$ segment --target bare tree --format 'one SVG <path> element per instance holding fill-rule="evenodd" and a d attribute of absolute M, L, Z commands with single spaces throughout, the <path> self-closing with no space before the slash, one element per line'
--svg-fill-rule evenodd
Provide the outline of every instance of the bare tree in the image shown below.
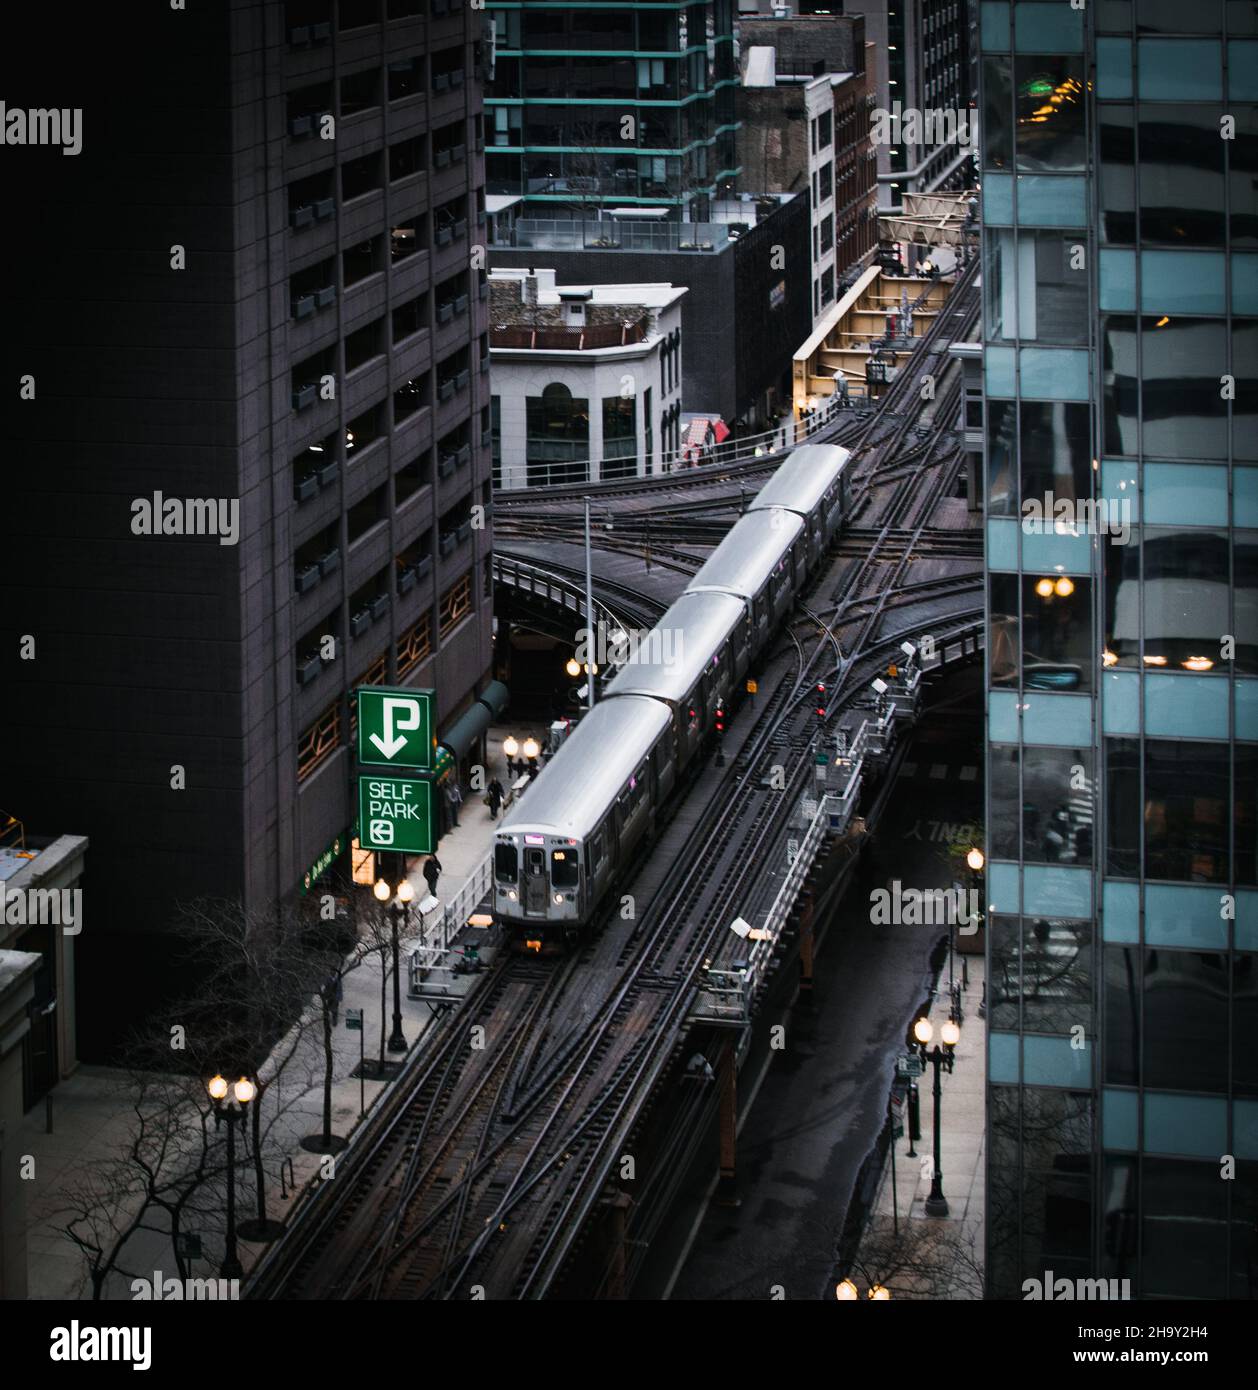
<path fill-rule="evenodd" d="M 127 1045 L 124 1090 L 132 1112 L 125 1139 L 115 1154 L 96 1159 L 67 1185 L 54 1220 L 83 1255 L 94 1298 L 102 1298 L 111 1276 L 125 1276 L 134 1259 L 168 1241 L 179 1276 L 188 1276 L 180 1238 L 194 1217 L 201 1230 L 220 1231 L 220 1190 L 226 1170 L 226 1148 L 205 1083 L 214 1073 L 251 1076 L 258 1090 L 250 1108 L 244 1155 L 252 1166 L 259 1227 L 267 1226 L 265 1164 L 268 1140 L 287 1109 L 277 1084 L 302 1050 L 316 1019 L 309 1005 L 324 981 L 344 970 L 345 923 L 306 919 L 291 911 L 253 915 L 234 902 L 203 900 L 183 908 L 176 924 L 196 973 L 196 988 L 133 1036 Z M 324 1131 L 330 1134 L 330 1089 L 325 1088 Z M 298 1088 L 289 1099 L 290 1107 L 306 1088 Z"/>
<path fill-rule="evenodd" d="M 976 1235 L 965 1223 L 934 1219 L 900 1219 L 897 1230 L 891 1217 L 875 1213 L 866 1225 L 852 1268 L 871 1287 L 882 1286 L 895 1298 L 922 1300 L 982 1300 L 984 1284 L 984 1266 Z"/>

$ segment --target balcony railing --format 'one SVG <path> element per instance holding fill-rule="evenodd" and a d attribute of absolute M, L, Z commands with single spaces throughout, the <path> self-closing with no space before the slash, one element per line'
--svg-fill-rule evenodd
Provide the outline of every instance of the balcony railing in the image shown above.
<path fill-rule="evenodd" d="M 738 226 L 724 223 L 620 221 L 609 219 L 595 221 L 521 218 L 508 233 L 501 233 L 494 244 L 522 249 L 553 250 L 615 250 L 653 252 L 691 251 L 712 254 L 725 248 L 741 234 Z M 755 223 L 755 213 L 750 211 L 747 223 Z"/>
<path fill-rule="evenodd" d="M 648 324 L 648 315 L 633 323 L 608 324 L 566 328 L 493 327 L 490 331 L 491 346 L 501 348 L 571 350 L 586 350 L 622 346 L 639 342 L 645 338 Z"/>

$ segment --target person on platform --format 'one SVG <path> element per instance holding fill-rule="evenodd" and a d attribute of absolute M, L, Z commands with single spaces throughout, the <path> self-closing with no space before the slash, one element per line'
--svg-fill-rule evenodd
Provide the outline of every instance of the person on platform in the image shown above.
<path fill-rule="evenodd" d="M 423 874 L 428 886 L 429 893 L 432 897 L 437 897 L 437 886 L 442 867 L 437 857 L 433 854 L 429 856 L 424 865 Z"/>

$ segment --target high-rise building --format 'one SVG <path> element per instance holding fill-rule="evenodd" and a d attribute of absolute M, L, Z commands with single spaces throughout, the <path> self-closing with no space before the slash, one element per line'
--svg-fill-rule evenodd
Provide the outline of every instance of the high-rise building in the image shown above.
<path fill-rule="evenodd" d="M 809 190 L 811 214 L 811 283 L 813 324 L 834 304 L 846 279 L 854 279 L 877 248 L 876 155 L 870 143 L 872 45 L 865 44 L 863 19 L 832 15 L 780 19 L 742 15 L 739 28 L 741 80 L 737 104 L 742 189 L 750 193 Z"/>
<path fill-rule="evenodd" d="M 982 5 L 982 196 L 988 601 L 988 1017 L 990 1036 L 987 1238 L 990 1294 L 1018 1298 L 1024 1280 L 1046 1277 L 1128 1279 L 1133 1298 L 1253 1298 L 1258 1242 L 1258 640 L 1258 126 L 1258 40 L 1250 5 L 1104 0 L 1098 5 L 987 2 Z"/>
<path fill-rule="evenodd" d="M 705 221 L 719 188 L 736 177 L 734 90 L 738 81 L 734 52 L 732 0 L 703 0 L 692 4 L 504 3 L 486 0 L 485 10 L 494 24 L 494 74 L 485 100 L 488 129 L 487 188 L 491 194 L 525 196 L 527 216 L 594 216 L 600 208 L 658 206 L 675 220 Z"/>
<path fill-rule="evenodd" d="M 839 15 L 861 18 L 871 50 L 868 81 L 878 109 L 887 113 L 916 111 L 914 121 L 895 126 L 895 138 L 876 144 L 880 209 L 898 208 L 904 192 L 958 191 L 973 185 L 972 145 L 956 137 L 954 125 L 947 126 L 947 138 L 939 138 L 937 126 L 925 127 L 920 118 L 927 112 L 967 113 L 976 100 L 975 50 L 977 43 L 976 0 L 738 0 L 741 44 L 754 41 L 754 28 L 747 21 L 794 16 L 824 19 Z"/>
<path fill-rule="evenodd" d="M 363 683 L 435 687 L 440 732 L 484 689 L 490 673 L 488 294 L 477 236 L 483 223 L 482 12 L 447 0 L 270 0 L 181 8 L 90 5 L 32 16 L 6 107 L 80 112 L 81 149 L 6 148 L 7 334 L 27 389 L 15 405 L 6 516 L 4 673 L 9 721 L 0 803 L 33 832 L 69 824 L 93 843 L 78 956 L 80 1050 L 90 1057 L 144 1005 L 163 961 L 159 940 L 176 904 L 209 894 L 261 907 L 295 896 L 324 869 L 350 870 L 352 690 Z"/>

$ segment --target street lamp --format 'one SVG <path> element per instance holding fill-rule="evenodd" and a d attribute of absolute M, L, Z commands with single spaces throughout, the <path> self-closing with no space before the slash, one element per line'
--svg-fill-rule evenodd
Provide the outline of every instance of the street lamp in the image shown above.
<path fill-rule="evenodd" d="M 835 1293 L 836 1301 L 862 1301 L 858 1287 L 849 1276 L 843 1280 L 836 1286 Z M 872 1282 L 866 1294 L 866 1301 L 891 1301 L 891 1293 L 885 1286 Z"/>
<path fill-rule="evenodd" d="M 581 673 L 581 665 L 574 657 L 568 659 L 565 665 L 565 669 L 568 676 L 572 678 L 577 678 Z"/>
<path fill-rule="evenodd" d="M 540 753 L 540 746 L 537 740 L 530 735 L 525 741 L 522 747 L 523 755 L 529 764 L 529 768 L 530 772 L 534 770 L 533 767 Z"/>
<path fill-rule="evenodd" d="M 594 640 L 595 615 L 593 593 L 590 499 L 587 495 L 583 500 L 584 506 L 585 585 L 585 597 L 588 639 L 592 648 Z M 591 674 L 586 684 L 587 700 L 587 711 L 593 709 L 595 702 L 595 682 Z"/>
<path fill-rule="evenodd" d="M 502 748 L 507 761 L 510 772 L 514 777 L 516 770 L 516 758 L 519 752 L 519 744 L 514 736 L 509 735 L 503 741 Z"/>
<path fill-rule="evenodd" d="M 966 856 L 966 862 L 970 869 L 975 873 L 981 872 L 985 863 L 985 858 L 982 850 L 977 847 L 972 847 L 968 852 Z"/>
<path fill-rule="evenodd" d="M 227 1279 L 242 1278 L 243 1270 L 238 1257 L 235 1209 L 235 1126 L 243 1121 L 248 1104 L 256 1097 L 256 1085 L 243 1076 L 231 1086 L 221 1074 L 217 1074 L 207 1082 L 207 1090 L 214 1104 L 216 1129 L 225 1121 L 227 1125 L 227 1196 L 226 1211 L 227 1227 L 224 1256 L 220 1271 L 221 1277 Z M 234 1099 L 234 1104 L 228 1100 L 229 1091 Z"/>
<path fill-rule="evenodd" d="M 951 1075 L 955 1059 L 953 1050 L 960 1037 L 960 1029 L 951 1018 L 941 1026 L 942 1049 L 938 1044 L 927 1052 L 927 1045 L 933 1037 L 933 1026 L 925 1016 L 916 1021 L 913 1031 L 923 1061 L 929 1061 L 934 1067 L 933 1087 L 934 1109 L 932 1186 L 924 1206 L 927 1215 L 945 1217 L 950 1213 L 942 1188 L 941 1155 L 941 1072 L 945 1068 Z"/>
<path fill-rule="evenodd" d="M 404 879 L 397 887 L 395 899 L 387 909 L 391 927 L 393 1000 L 392 1032 L 387 1045 L 389 1052 L 405 1053 L 409 1048 L 403 1032 L 400 1000 L 399 931 L 401 923 L 409 920 L 409 906 L 414 896 L 414 890 L 409 881 Z M 387 881 L 380 879 L 374 886 L 373 892 L 378 901 L 385 904 L 393 894 Z"/>

